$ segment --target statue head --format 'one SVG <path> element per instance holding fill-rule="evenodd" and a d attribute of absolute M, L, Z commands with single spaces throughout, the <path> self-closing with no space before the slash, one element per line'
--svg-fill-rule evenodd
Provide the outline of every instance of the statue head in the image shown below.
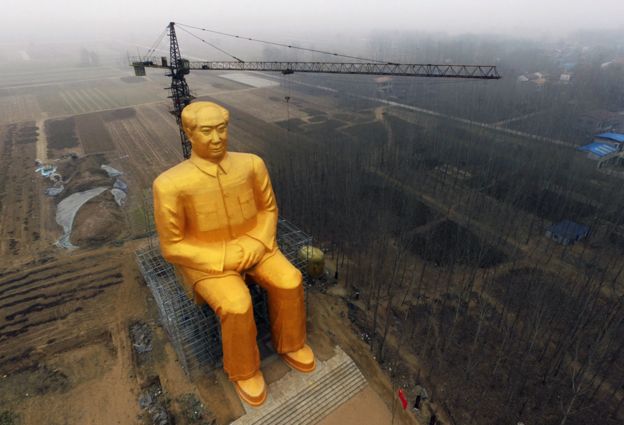
<path fill-rule="evenodd" d="M 194 102 L 184 108 L 181 115 L 183 130 L 191 142 L 193 153 L 204 159 L 214 162 L 219 162 L 224 156 L 227 150 L 229 113 L 226 109 L 221 106 L 211 102 Z"/>

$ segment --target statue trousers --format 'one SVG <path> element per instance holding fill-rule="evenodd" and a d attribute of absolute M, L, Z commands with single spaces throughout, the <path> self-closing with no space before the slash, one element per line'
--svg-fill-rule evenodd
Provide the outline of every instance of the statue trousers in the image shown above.
<path fill-rule="evenodd" d="M 195 284 L 194 291 L 207 302 L 220 319 L 221 325 L 223 356 L 223 366 L 230 380 L 235 381 L 251 378 L 260 368 L 259 352 L 256 339 L 257 333 L 250 292 L 241 274 L 234 272 L 225 273 L 205 278 Z M 257 265 L 244 273 L 249 276 L 259 285 L 267 291 L 272 343 L 278 353 L 287 353 L 301 349 L 304 345 L 306 334 L 306 324 L 304 298 L 301 272 L 289 262 L 280 251 L 276 250 L 265 255 Z"/>

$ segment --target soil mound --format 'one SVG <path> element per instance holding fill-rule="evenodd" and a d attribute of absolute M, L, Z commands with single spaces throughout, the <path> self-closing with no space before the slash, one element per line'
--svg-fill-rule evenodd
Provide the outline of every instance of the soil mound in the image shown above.
<path fill-rule="evenodd" d="M 108 177 L 105 172 L 101 173 L 96 170 L 82 173 L 69 181 L 65 186 L 64 196 L 68 196 L 72 194 L 85 191 L 95 187 L 112 187 L 114 180 Z"/>
<path fill-rule="evenodd" d="M 115 202 L 114 198 L 110 191 L 105 191 L 82 206 L 76 215 L 70 240 L 72 244 L 81 247 L 99 246 L 103 244 L 112 242 L 119 239 L 124 235 L 126 227 L 123 213 L 119 207 Z"/>
<path fill-rule="evenodd" d="M 81 192 L 95 187 L 104 186 L 112 186 L 114 179 L 110 178 L 106 172 L 101 169 L 101 165 L 105 163 L 106 159 L 103 155 L 91 155 L 79 158 L 69 157 L 57 163 L 57 171 L 62 177 L 65 183 L 65 189 L 62 195 L 65 197 L 77 192 Z"/>

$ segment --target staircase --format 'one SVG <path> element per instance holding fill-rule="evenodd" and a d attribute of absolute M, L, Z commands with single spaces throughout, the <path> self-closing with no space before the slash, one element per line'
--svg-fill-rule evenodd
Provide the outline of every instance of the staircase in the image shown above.
<path fill-rule="evenodd" d="M 269 395 L 264 405 L 259 408 L 253 408 L 245 405 L 247 414 L 235 421 L 232 425 L 290 425 L 294 424 L 301 425 L 315 424 L 367 386 L 366 380 L 350 357 L 338 347 L 335 347 L 336 355 L 324 362 L 317 362 L 317 369 L 308 375 L 292 371 L 268 388 Z"/>

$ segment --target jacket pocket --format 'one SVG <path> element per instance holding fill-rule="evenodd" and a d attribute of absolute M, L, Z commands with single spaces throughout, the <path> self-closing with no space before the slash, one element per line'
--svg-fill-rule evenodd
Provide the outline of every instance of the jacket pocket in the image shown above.
<path fill-rule="evenodd" d="M 257 214 L 257 210 L 253 190 L 251 189 L 247 189 L 238 197 L 243 217 L 246 219 L 251 219 L 255 218 Z"/>
<path fill-rule="evenodd" d="M 189 200 L 191 205 L 190 211 L 191 215 L 189 219 L 195 223 L 197 229 L 202 232 L 216 230 L 227 225 L 227 223 L 222 223 L 221 224 L 216 202 L 205 195 L 200 196 L 191 196 Z"/>

